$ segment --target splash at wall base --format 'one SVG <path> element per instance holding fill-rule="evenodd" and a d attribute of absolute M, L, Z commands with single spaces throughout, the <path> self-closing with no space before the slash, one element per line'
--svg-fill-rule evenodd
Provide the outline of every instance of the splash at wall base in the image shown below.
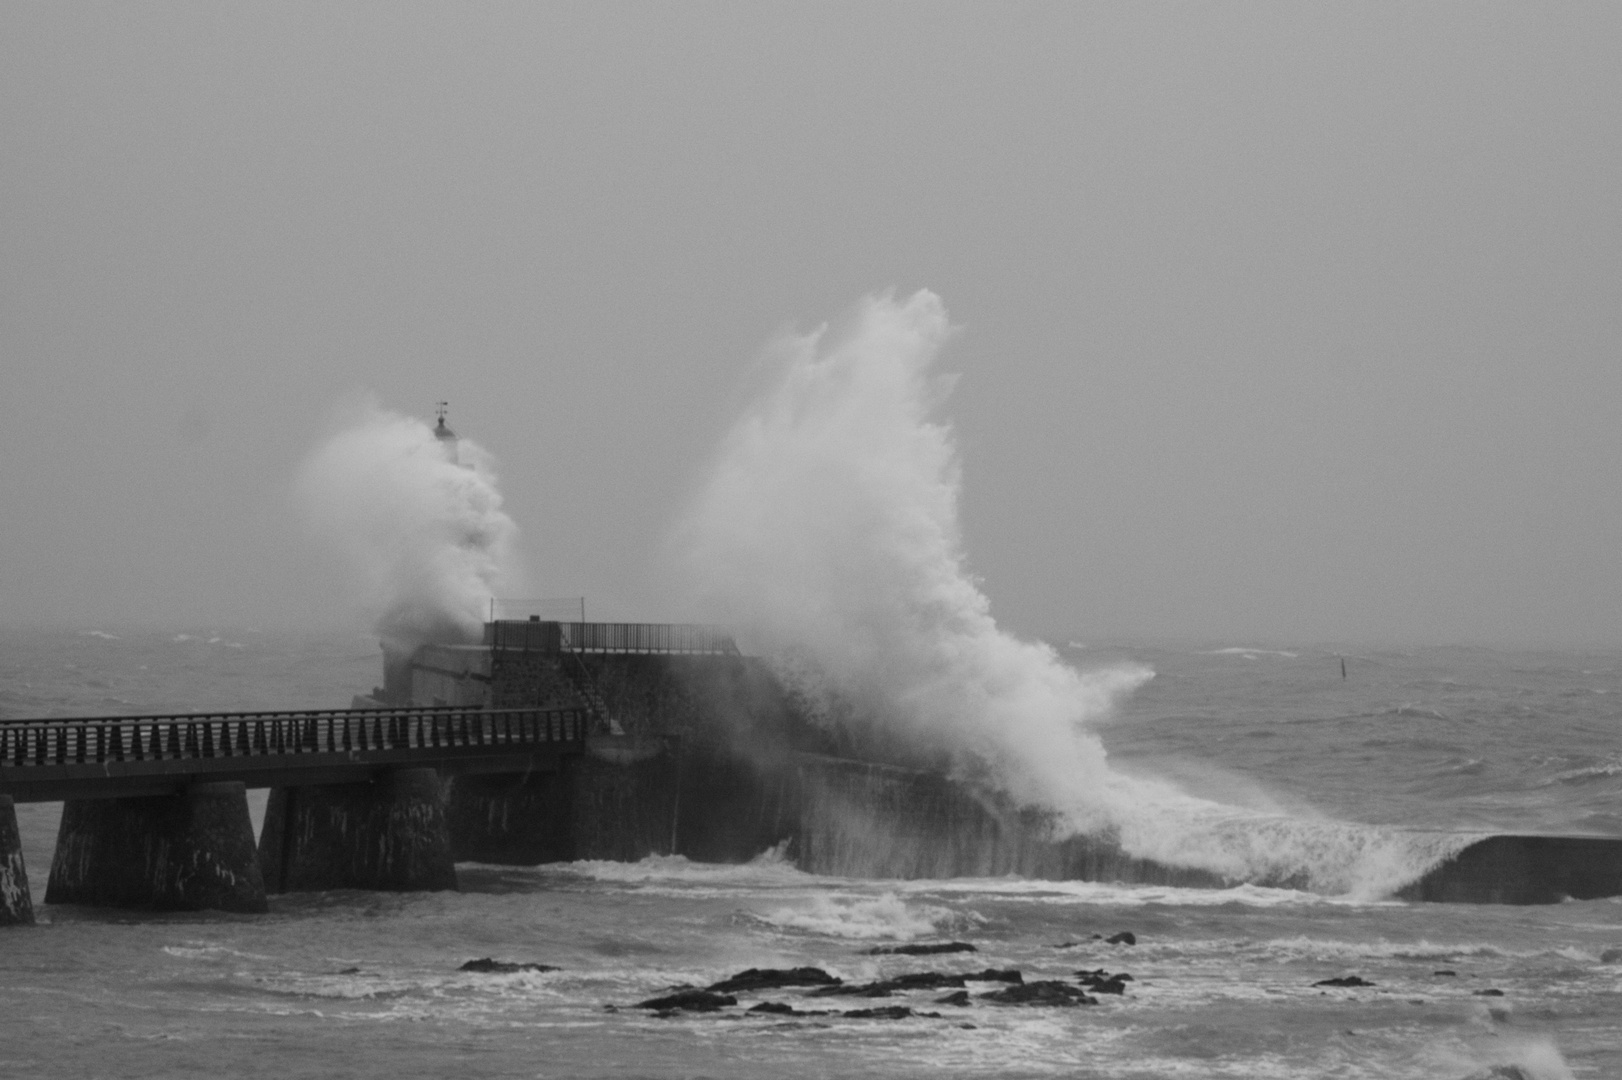
<path fill-rule="evenodd" d="M 812 755 L 799 756 L 802 796 L 796 861 L 804 870 L 827 875 L 873 878 L 932 878 L 1017 876 L 1050 880 L 1086 880 L 1213 889 L 1233 884 L 1208 871 L 1170 866 L 1129 856 L 1107 836 L 1076 835 L 1056 839 L 1050 818 L 1034 810 L 1013 808 L 995 796 L 937 774 L 879 764 Z"/>

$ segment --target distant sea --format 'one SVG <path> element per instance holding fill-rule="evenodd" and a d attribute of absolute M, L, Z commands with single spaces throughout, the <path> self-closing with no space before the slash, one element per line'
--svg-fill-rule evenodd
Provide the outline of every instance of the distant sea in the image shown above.
<path fill-rule="evenodd" d="M 42 906 L 59 805 L 18 807 L 39 927 L 0 931 L 0 1076 L 40 1078 L 221 1076 L 502 1077 L 1208 1077 L 1531 1078 L 1622 1077 L 1622 901 L 1604 900 L 1526 908 L 1364 901 L 1253 887 L 1213 891 L 1000 879 L 877 881 L 808 876 L 777 851 L 742 866 L 701 865 L 676 857 L 518 869 L 462 864 L 460 894 L 323 893 L 274 897 L 269 917 L 146 915 Z M 1622 835 L 1622 655 L 1439 648 L 1371 651 L 1223 642 L 1178 647 L 1056 641 L 1061 656 L 1081 668 L 1135 660 L 1157 673 L 1100 731 L 1116 768 L 1164 776 L 1219 800 L 1391 826 Z M 381 679 L 376 644 L 364 635 L 88 630 L 47 634 L 0 631 L 0 716 L 58 716 L 179 710 L 342 706 Z M 1001 984 L 969 982 L 969 1005 L 937 1004 L 941 989 L 866 998 L 809 998 L 802 989 L 740 994 L 736 1008 L 664 1018 L 631 1006 L 678 984 L 706 985 L 743 969 L 810 965 L 855 982 L 907 973 L 1019 968 L 1027 982 L 1101 970 L 1131 974 L 1125 993 L 1075 1008 L 1004 1006 L 978 997 Z M 978 952 L 931 956 L 871 955 L 873 947 L 943 940 L 971 942 Z M 479 957 L 554 965 L 560 970 L 489 974 L 457 971 Z M 915 1010 L 903 1019 L 845 1017 L 843 1011 L 896 1005 Z M 768 999 L 822 1015 L 746 1013 Z M 1354 974 L 1369 986 L 1314 986 Z M 1137 944 L 1106 944 L 1117 931 L 1132 931 Z"/>

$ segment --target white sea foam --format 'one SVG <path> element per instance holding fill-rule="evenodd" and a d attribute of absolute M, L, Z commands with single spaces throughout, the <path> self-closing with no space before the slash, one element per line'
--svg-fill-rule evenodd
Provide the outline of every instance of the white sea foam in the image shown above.
<path fill-rule="evenodd" d="M 1046 644 L 1021 640 L 999 627 L 967 562 L 959 525 L 960 469 L 951 427 L 937 416 L 953 380 L 933 370 L 937 354 L 953 332 L 939 298 L 921 291 L 906 300 L 873 296 L 858 306 L 847 332 L 783 336 L 769 352 L 776 378 L 734 425 L 677 536 L 699 604 L 710 617 L 744 628 L 757 647 L 797 657 L 786 673 L 827 679 L 844 705 L 826 712 L 836 719 L 877 728 L 931 758 L 949 757 L 960 774 L 998 787 L 1020 803 L 1045 807 L 1073 831 L 1109 831 L 1133 854 L 1249 880 L 1310 884 L 1316 890 L 1374 897 L 1418 876 L 1439 856 L 1399 833 L 1295 816 L 1273 816 L 1192 797 L 1166 781 L 1126 776 L 1109 767 L 1094 727 L 1154 672 L 1138 664 L 1079 673 Z M 801 677 L 801 692 L 817 680 Z"/>
<path fill-rule="evenodd" d="M 800 903 L 753 915 L 758 921 L 781 929 L 847 939 L 868 940 L 907 940 L 942 933 L 965 924 L 965 913 L 938 906 L 907 903 L 892 891 L 876 897 L 849 897 L 815 893 Z"/>
<path fill-rule="evenodd" d="M 461 440 L 454 460 L 426 423 L 367 404 L 304 462 L 295 489 L 316 535 L 339 553 L 361 584 L 361 602 L 375 620 L 380 637 L 404 650 L 426 641 L 465 641 L 478 636 L 491 595 L 514 588 L 516 527 L 504 511 L 490 456 L 473 442 Z"/>
<path fill-rule="evenodd" d="M 762 887 L 800 886 L 823 880 L 799 870 L 786 860 L 780 848 L 774 848 L 744 864 L 726 864 L 695 862 L 681 856 L 648 856 L 636 862 L 621 862 L 602 860 L 579 860 L 560 867 L 548 867 L 542 872 L 553 873 L 561 871 L 601 881 L 637 884 L 650 883 L 747 888 Z"/>

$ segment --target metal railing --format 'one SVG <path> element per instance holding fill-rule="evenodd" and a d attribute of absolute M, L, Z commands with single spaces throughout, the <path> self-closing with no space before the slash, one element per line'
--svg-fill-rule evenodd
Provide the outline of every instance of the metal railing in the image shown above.
<path fill-rule="evenodd" d="M 285 759 L 311 754 L 352 755 L 383 751 L 420 751 L 423 758 L 471 748 L 509 748 L 583 741 L 589 723 L 587 710 L 566 708 L 523 708 L 489 709 L 475 706 L 221 713 L 0 720 L 0 773 L 31 767 L 234 758 Z"/>
<path fill-rule="evenodd" d="M 585 597 L 502 598 L 492 597 L 490 601 L 490 621 L 525 620 L 533 617 L 547 621 L 585 621 Z"/>
<path fill-rule="evenodd" d="M 498 648 L 513 648 L 549 652 L 560 651 L 610 653 L 739 655 L 739 650 L 731 633 L 724 628 L 701 624 L 586 623 L 502 620 L 486 624 L 485 643 Z"/>

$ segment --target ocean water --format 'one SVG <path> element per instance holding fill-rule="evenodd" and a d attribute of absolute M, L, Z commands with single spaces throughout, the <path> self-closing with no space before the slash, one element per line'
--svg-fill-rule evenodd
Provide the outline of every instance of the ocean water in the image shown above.
<path fill-rule="evenodd" d="M 856 1076 L 1292 1077 L 1622 1077 L 1622 901 L 1602 900 L 1529 908 L 1411 904 L 1251 887 L 1212 891 L 999 879 L 920 881 L 834 879 L 801 873 L 777 851 L 742 866 L 708 866 L 673 857 L 520 869 L 461 865 L 461 893 L 396 895 L 343 892 L 273 897 L 270 916 L 158 916 L 41 906 L 39 927 L 0 931 L 0 1076 L 755 1077 Z M 1228 642 L 1174 647 L 1060 642 L 1062 656 L 1081 668 L 1133 660 L 1156 672 L 1100 731 L 1116 768 L 1175 779 L 1194 793 L 1243 805 L 1385 826 L 1622 834 L 1622 656 L 1445 649 L 1340 652 L 1287 645 L 1245 649 Z M 367 636 L 110 631 L 0 635 L 0 716 L 75 715 L 208 708 L 332 707 L 379 681 L 379 653 Z M 746 968 L 807 965 L 854 982 L 924 971 L 963 973 L 1015 966 L 1029 982 L 1101 969 L 1131 974 L 1125 993 L 1075 1008 L 998 1006 L 977 996 L 999 984 L 970 982 L 968 1006 L 934 1003 L 946 991 L 899 992 L 887 998 L 812 998 L 799 989 L 740 994 L 737 1008 L 664 1017 L 633 1005 L 678 984 L 705 985 Z M 36 905 L 42 899 L 59 806 L 18 807 Z M 872 955 L 873 947 L 945 940 L 972 942 L 978 952 L 932 956 Z M 554 965 L 558 970 L 476 975 L 457 968 L 476 957 Z M 845 1017 L 843 1011 L 894 1004 L 927 1014 L 895 1019 Z M 746 1007 L 768 999 L 821 1015 L 750 1014 Z M 1314 986 L 1354 974 L 1371 986 Z M 1102 940 L 1129 929 L 1136 945 Z"/>

